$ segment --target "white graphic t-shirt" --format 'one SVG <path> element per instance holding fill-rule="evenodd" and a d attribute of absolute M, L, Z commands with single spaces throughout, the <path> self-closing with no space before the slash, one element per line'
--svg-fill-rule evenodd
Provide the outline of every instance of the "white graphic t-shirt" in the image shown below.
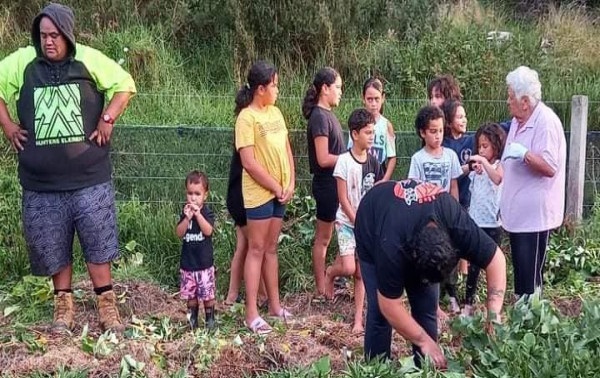
<path fill-rule="evenodd" d="M 461 176 L 462 172 L 458 157 L 454 151 L 448 148 L 443 148 L 442 156 L 434 156 L 422 149 L 417 152 L 412 156 L 408 177 L 410 179 L 415 179 L 436 184 L 443 188 L 445 191 L 450 192 L 451 179 L 456 179 Z"/>
<path fill-rule="evenodd" d="M 362 198 L 374 185 L 378 181 L 383 177 L 380 166 L 375 157 L 367 153 L 367 158 L 365 162 L 360 162 L 356 160 L 350 150 L 339 156 L 332 176 L 346 180 L 347 194 L 351 206 L 356 211 Z M 354 227 L 342 209 L 341 204 L 336 214 L 336 220 L 351 227 Z"/>

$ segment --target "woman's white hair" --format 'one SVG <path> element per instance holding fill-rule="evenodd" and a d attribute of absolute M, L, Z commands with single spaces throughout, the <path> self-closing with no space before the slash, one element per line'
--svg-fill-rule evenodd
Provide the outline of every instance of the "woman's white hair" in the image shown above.
<path fill-rule="evenodd" d="M 535 70 L 525 66 L 520 66 L 506 76 L 506 83 L 514 91 L 515 97 L 519 100 L 524 97 L 528 97 L 531 104 L 534 108 L 542 98 L 541 89 L 541 85 L 538 74 Z"/>

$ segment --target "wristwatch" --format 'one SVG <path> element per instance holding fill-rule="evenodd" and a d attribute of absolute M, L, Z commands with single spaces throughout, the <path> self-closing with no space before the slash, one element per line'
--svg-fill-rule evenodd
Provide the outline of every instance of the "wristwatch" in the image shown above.
<path fill-rule="evenodd" d="M 102 120 L 107 123 L 113 125 L 114 125 L 115 120 L 110 114 L 106 113 L 105 112 L 102 116 Z"/>

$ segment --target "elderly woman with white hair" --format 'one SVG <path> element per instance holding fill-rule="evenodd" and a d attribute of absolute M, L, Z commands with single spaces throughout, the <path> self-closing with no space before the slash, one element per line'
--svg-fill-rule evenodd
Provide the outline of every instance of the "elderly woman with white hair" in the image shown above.
<path fill-rule="evenodd" d="M 507 137 L 505 150 L 502 159 L 504 170 L 503 188 L 500 201 L 500 215 L 503 227 L 509 233 L 514 274 L 514 289 L 516 297 L 532 293 L 542 286 L 547 243 L 550 231 L 560 226 L 563 221 L 565 194 L 566 140 L 562 124 L 555 112 L 541 101 L 541 85 L 537 72 L 522 65 L 507 75 L 508 97 L 507 102 L 509 110 L 513 118 Z"/>

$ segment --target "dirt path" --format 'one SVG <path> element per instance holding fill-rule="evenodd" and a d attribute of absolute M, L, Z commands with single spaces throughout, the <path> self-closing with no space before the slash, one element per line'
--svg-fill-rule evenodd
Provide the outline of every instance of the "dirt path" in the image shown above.
<path fill-rule="evenodd" d="M 85 370 L 90 377 L 114 377 L 127 370 L 135 377 L 165 377 L 176 373 L 207 377 L 235 377 L 300 366 L 307 366 L 325 356 L 329 356 L 333 369 L 338 371 L 344 368 L 345 360 L 362 356 L 362 335 L 351 334 L 353 305 L 349 289 L 343 290 L 335 302 L 316 303 L 310 294 L 298 294 L 284 298 L 284 304 L 297 316 L 287 324 L 274 323 L 274 332 L 266 337 L 253 336 L 243 326 L 243 306 L 238 304 L 230 308 L 219 308 L 219 331 L 212 336 L 200 331 L 193 333 L 188 330 L 184 303 L 179 300 L 177 293 L 169 293 L 154 285 L 137 281 L 123 283 L 115 288 L 120 300 L 120 311 L 128 326 L 124 334 L 111 338 L 106 334 L 102 335 L 97 325 L 97 314 L 90 282 L 85 280 L 74 287 L 76 294 L 76 327 L 71 335 L 54 335 L 48 331 L 48 323 L 19 328 L 10 318 L 0 318 L 0 333 L 7 342 L 0 343 L 0 365 L 5 376 L 23 376 L 37 372 L 52 374 L 66 367 L 73 371 Z M 556 305 L 563 315 L 576 316 L 581 310 L 581 301 L 558 299 Z M 408 343 L 396 335 L 392 350 L 395 356 L 407 356 L 410 352 Z"/>
<path fill-rule="evenodd" d="M 342 292 L 335 302 L 319 303 L 306 293 L 285 297 L 284 304 L 297 316 L 287 324 L 276 323 L 274 332 L 265 338 L 252 335 L 243 326 L 243 305 L 236 305 L 231 308 L 220 308 L 219 332 L 210 337 L 201 331 L 194 334 L 187 329 L 185 306 L 175 293 L 168 293 L 155 285 L 134 281 L 122 284 L 115 288 L 120 300 L 120 312 L 129 325 L 124 334 L 112 339 L 102 335 L 97 325 L 97 315 L 90 281 L 77 284 L 73 289 L 82 295 L 76 300 L 76 327 L 71 335 L 54 335 L 48 331 L 48 323 L 22 328 L 14 327 L 9 318 L 1 318 L 0 333 L 12 336 L 10 342 L 0 344 L 0 365 L 3 373 L 9 376 L 22 376 L 36 372 L 53 373 L 65 367 L 75 371 L 86 370 L 91 377 L 117 376 L 124 365 L 132 372 L 136 372 L 137 363 L 144 363 L 139 376 L 162 377 L 180 371 L 196 376 L 219 377 L 258 373 L 285 368 L 309 365 L 324 356 L 329 356 L 334 370 L 344 367 L 344 359 L 362 355 L 362 335 L 351 334 L 353 304 L 348 292 Z M 405 343 L 399 339 L 394 348 L 408 348 Z M 130 355 L 132 363 L 124 358 Z"/>

